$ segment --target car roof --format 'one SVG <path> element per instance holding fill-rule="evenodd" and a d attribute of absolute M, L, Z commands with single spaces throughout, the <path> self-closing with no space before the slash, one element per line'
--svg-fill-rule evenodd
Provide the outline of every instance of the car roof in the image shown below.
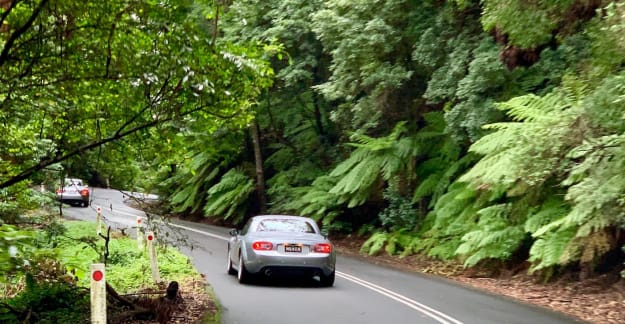
<path fill-rule="evenodd" d="M 310 221 L 314 222 L 314 220 L 309 217 L 290 215 L 258 215 L 253 217 L 253 219 L 257 220 L 268 219 L 296 219 L 301 220 Z"/>
<path fill-rule="evenodd" d="M 319 227 L 315 220 L 309 217 L 290 215 L 258 215 L 249 219 L 248 224 L 258 224 L 262 223 L 266 220 L 272 221 L 277 220 L 287 220 L 303 222 L 307 223 L 311 226 L 314 233 L 318 234 L 321 232 Z M 252 229 L 252 232 L 259 232 L 257 231 Z"/>

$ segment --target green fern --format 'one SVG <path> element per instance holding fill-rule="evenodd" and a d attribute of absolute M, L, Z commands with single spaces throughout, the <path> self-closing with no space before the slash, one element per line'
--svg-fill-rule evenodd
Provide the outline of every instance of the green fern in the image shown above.
<path fill-rule="evenodd" d="M 475 230 L 469 232 L 462 237 L 462 243 L 458 248 L 455 253 L 465 258 L 464 266 L 471 267 L 486 259 L 495 259 L 506 260 L 518 249 L 525 237 L 525 233 L 522 226 L 518 225 L 512 227 L 508 219 L 511 211 L 512 204 L 500 204 L 487 207 L 482 209 L 477 212 L 479 219 Z"/>
<path fill-rule="evenodd" d="M 410 247 L 410 245 L 415 238 L 414 233 L 406 230 L 398 230 L 400 231 L 388 232 L 377 232 L 375 233 L 365 241 L 361 247 L 360 252 L 370 255 L 377 255 L 384 250 L 389 255 L 395 255 L 400 254 L 401 256 L 405 256 L 411 254 L 411 251 L 406 252 Z"/>
<path fill-rule="evenodd" d="M 382 179 L 387 180 L 408 168 L 409 161 L 414 154 L 414 144 L 412 138 L 403 138 L 402 134 L 406 132 L 405 122 L 399 122 L 389 136 L 374 138 L 363 135 L 353 135 L 352 139 L 357 142 L 349 145 L 357 148 L 349 158 L 337 165 L 330 175 L 339 179 L 330 192 L 340 197 L 340 203 L 346 203 L 349 209 L 363 204 L 374 190 Z"/>
<path fill-rule="evenodd" d="M 188 210 L 192 212 L 199 210 L 202 206 L 204 196 L 202 192 L 205 183 L 212 181 L 219 173 L 220 169 L 218 165 L 213 161 L 214 157 L 206 152 L 202 152 L 192 157 L 183 172 L 177 174 L 176 176 L 169 178 L 165 185 L 178 188 L 172 195 L 170 200 L 175 212 L 184 212 Z"/>
<path fill-rule="evenodd" d="M 361 247 L 360 252 L 362 253 L 366 253 L 370 255 L 375 255 L 379 253 L 382 249 L 387 241 L 389 236 L 389 234 L 385 232 L 379 232 L 373 234 L 370 238 L 365 241 Z"/>
<path fill-rule="evenodd" d="M 524 225 L 524 230 L 529 233 L 534 234 L 536 233 L 544 226 L 564 217 L 569 212 L 570 208 L 568 204 L 564 201 L 561 196 L 556 195 L 548 196 L 548 200 L 544 202 L 536 212 L 531 212 Z"/>
<path fill-rule="evenodd" d="M 470 147 L 470 151 L 484 156 L 475 166 L 461 177 L 460 181 L 468 182 L 475 186 L 501 184 L 510 188 L 521 182 L 527 183 L 529 188 L 540 185 L 549 179 L 569 150 L 581 140 L 575 132 L 574 123 L 582 112 L 576 104 L 576 98 L 561 90 L 542 97 L 531 95 L 514 98 L 498 106 L 518 122 L 510 122 L 491 124 L 484 127 L 494 131 L 476 142 Z"/>
<path fill-rule="evenodd" d="M 336 185 L 335 178 L 326 175 L 319 177 L 309 186 L 294 188 L 293 193 L 294 198 L 283 205 L 283 209 L 289 211 L 293 211 L 298 214 L 310 216 L 316 220 L 321 222 L 325 225 L 329 225 L 338 215 L 341 204 L 339 196 L 330 192 L 330 189 Z"/>
<path fill-rule="evenodd" d="M 530 255 L 528 260 L 531 262 L 530 273 L 555 266 L 561 264 L 561 258 L 565 250 L 575 235 L 576 230 L 572 228 L 561 230 L 547 233 L 536 240 L 529 251 Z"/>
<path fill-rule="evenodd" d="M 249 196 L 255 190 L 254 181 L 241 171 L 236 169 L 231 169 L 221 177 L 220 182 L 211 187 L 208 191 L 207 201 L 203 210 L 206 216 L 211 217 L 219 216 L 223 219 L 231 219 L 235 222 L 241 221 L 244 217 Z"/>
<path fill-rule="evenodd" d="M 461 243 L 461 237 L 473 229 L 477 220 L 477 214 L 479 197 L 477 191 L 469 187 L 464 183 L 456 182 L 451 184 L 447 193 L 443 194 L 437 201 L 432 211 L 426 217 L 418 234 L 418 239 L 412 240 L 406 250 L 416 252 L 424 252 L 430 256 L 442 259 L 452 259 L 456 257 L 456 251 Z"/>

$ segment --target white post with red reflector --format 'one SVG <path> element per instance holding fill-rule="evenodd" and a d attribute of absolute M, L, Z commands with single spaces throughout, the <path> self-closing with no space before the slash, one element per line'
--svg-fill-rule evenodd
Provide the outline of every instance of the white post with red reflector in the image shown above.
<path fill-rule="evenodd" d="M 142 218 L 141 216 L 137 216 L 136 220 L 137 230 L 137 238 L 138 250 L 141 251 L 143 250 L 143 245 L 144 247 L 143 240 L 144 240 L 143 233 L 143 229 Z"/>
<path fill-rule="evenodd" d="M 160 274 L 159 272 L 157 259 L 155 247 L 155 237 L 154 232 L 150 231 L 146 232 L 147 246 L 151 264 L 153 279 L 155 283 L 159 283 L 160 281 Z"/>
<path fill-rule="evenodd" d="M 98 324 L 107 324 L 106 307 L 106 292 L 105 269 L 105 264 L 91 264 L 90 268 L 91 270 L 90 296 L 91 310 L 91 323 Z"/>
<path fill-rule="evenodd" d="M 97 214 L 96 217 L 96 226 L 97 226 L 96 230 L 98 235 L 102 234 L 101 233 L 102 222 L 101 217 L 101 207 L 98 206 L 96 209 Z"/>

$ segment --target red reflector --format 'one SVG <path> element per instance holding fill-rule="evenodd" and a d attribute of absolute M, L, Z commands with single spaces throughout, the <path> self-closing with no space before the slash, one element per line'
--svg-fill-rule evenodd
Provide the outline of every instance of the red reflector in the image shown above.
<path fill-rule="evenodd" d="M 315 244 L 314 249 L 315 252 L 320 253 L 331 253 L 332 251 L 332 246 L 331 244 L 323 243 L 318 243 L 320 244 Z"/>
<path fill-rule="evenodd" d="M 93 280 L 97 282 L 102 280 L 104 276 L 103 272 L 99 270 L 95 270 L 92 274 Z"/>
<path fill-rule="evenodd" d="M 254 242 L 251 247 L 255 250 L 271 250 L 273 249 L 273 245 L 271 242 L 259 241 L 258 242 Z"/>

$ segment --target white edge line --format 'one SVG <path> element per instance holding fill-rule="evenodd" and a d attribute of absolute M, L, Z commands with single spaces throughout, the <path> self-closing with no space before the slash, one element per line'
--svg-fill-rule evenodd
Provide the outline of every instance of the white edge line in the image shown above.
<path fill-rule="evenodd" d="M 364 287 L 392 299 L 409 307 L 435 320 L 440 323 L 445 324 L 449 324 L 452 323 L 424 309 L 413 303 L 414 301 L 410 299 L 404 300 L 401 298 L 395 296 L 391 293 L 388 293 L 385 291 L 374 287 L 348 277 L 339 275 L 342 278 Z"/>
<path fill-rule="evenodd" d="M 343 278 L 388 297 L 409 307 L 444 324 L 448 324 L 452 323 L 459 324 L 463 324 L 463 322 L 459 321 L 452 317 L 400 294 L 394 292 L 385 288 L 351 275 L 337 271 L 338 275 Z M 169 225 L 215 238 L 227 241 L 229 238 L 219 235 L 210 233 L 185 226 L 172 223 L 169 223 Z"/>
<path fill-rule="evenodd" d="M 169 225 L 180 228 L 190 231 L 208 236 L 215 238 L 225 240 L 223 241 L 228 241 L 228 238 L 220 235 L 210 233 L 192 228 L 185 226 L 172 223 L 167 224 Z"/>
<path fill-rule="evenodd" d="M 341 272 L 336 273 L 343 278 L 385 295 L 393 299 L 401 302 L 437 320 L 442 323 L 449 323 L 462 324 L 464 323 L 448 315 L 430 307 L 400 294 L 392 291 L 380 286 L 354 276 Z M 410 305 L 406 304 L 410 302 Z"/>

